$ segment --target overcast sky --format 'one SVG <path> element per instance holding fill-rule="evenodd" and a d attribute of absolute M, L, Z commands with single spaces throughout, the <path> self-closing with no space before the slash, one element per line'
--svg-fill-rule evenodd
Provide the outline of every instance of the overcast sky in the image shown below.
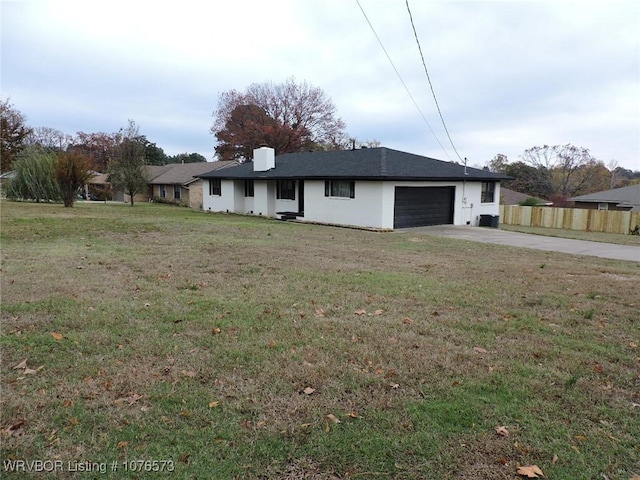
<path fill-rule="evenodd" d="M 417 109 L 368 24 L 356 0 L 240 0 L 202 1 L 2 0 L 1 92 L 25 116 L 30 127 L 47 126 L 66 132 L 116 132 L 132 118 L 143 135 L 170 154 L 198 152 L 212 161 L 216 138 L 209 133 L 219 93 L 232 89 L 243 90 L 252 82 L 280 82 L 291 76 L 320 88 L 333 100 L 349 134 L 361 140 L 378 140 L 383 146 L 445 160 L 458 159 L 443 129 L 422 64 L 404 0 L 358 0 L 427 122 Z M 626 168 L 640 171 L 640 1 L 502 1 L 408 0 L 439 106 L 457 151 L 473 165 L 483 165 L 501 152 L 513 163 L 528 147 L 571 143 L 589 149 L 592 155 L 606 164 L 613 160 Z"/>

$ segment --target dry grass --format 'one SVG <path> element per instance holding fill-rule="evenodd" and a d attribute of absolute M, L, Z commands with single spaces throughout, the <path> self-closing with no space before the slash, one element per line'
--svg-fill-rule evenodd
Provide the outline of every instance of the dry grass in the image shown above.
<path fill-rule="evenodd" d="M 578 230 L 562 229 L 516 225 L 501 224 L 500 228 L 506 230 L 545 236 L 557 237 L 574 239 L 608 243 L 623 245 L 640 246 L 640 236 L 627 234 L 622 234 L 599 232 L 587 232 Z"/>
<path fill-rule="evenodd" d="M 398 235 L 198 213 L 169 206 L 83 204 L 69 211 L 57 205 L 2 204 L 2 459 L 173 460 L 178 478 L 453 478 L 512 479 L 518 464 L 536 463 L 552 478 L 593 478 L 626 479 L 640 472 L 638 439 L 640 341 L 637 324 L 639 264 L 518 249 L 409 234 Z M 495 436 L 494 426 L 507 425 L 510 437 Z M 12 368 L 25 359 L 34 373 Z"/>

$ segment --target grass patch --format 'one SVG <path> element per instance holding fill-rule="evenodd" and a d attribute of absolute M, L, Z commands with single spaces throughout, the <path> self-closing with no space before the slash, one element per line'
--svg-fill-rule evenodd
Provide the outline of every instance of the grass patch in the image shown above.
<path fill-rule="evenodd" d="M 389 478 L 514 479 L 517 464 L 537 464 L 550 479 L 603 478 L 625 480 L 640 472 L 639 427 L 637 295 L 640 267 L 637 263 L 533 251 L 405 233 L 401 235 L 279 222 L 260 218 L 200 213 L 161 205 L 77 204 L 72 210 L 53 205 L 2 202 L 2 299 L 0 428 L 2 460 L 48 460 L 105 462 L 137 460 L 173 462 L 172 478 Z M 151 474 L 121 470 L 100 474 L 100 478 L 146 478 Z M 45 473 L 8 471 L 3 463 L 3 478 L 48 478 Z M 495 435 L 496 426 L 506 426 L 510 437 Z"/>
<path fill-rule="evenodd" d="M 600 232 L 590 232 L 578 230 L 562 229 L 516 225 L 501 224 L 500 228 L 504 230 L 538 235 L 556 237 L 607 243 L 623 245 L 640 246 L 640 237 L 632 235 Z"/>

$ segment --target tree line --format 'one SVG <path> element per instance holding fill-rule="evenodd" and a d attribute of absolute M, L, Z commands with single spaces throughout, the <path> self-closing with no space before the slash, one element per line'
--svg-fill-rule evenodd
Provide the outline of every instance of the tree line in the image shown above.
<path fill-rule="evenodd" d="M 67 182 L 67 193 L 80 181 L 77 165 L 96 171 L 109 173 L 111 186 L 128 194 L 143 189 L 145 166 L 207 161 L 202 155 L 196 153 L 168 156 L 162 149 L 142 135 L 133 121 L 126 127 L 113 134 L 78 132 L 74 137 L 48 127 L 29 128 L 26 124 L 24 116 L 11 105 L 8 100 L 0 100 L 1 138 L 1 171 L 17 170 L 19 179 L 10 194 L 17 198 L 30 198 L 38 200 L 63 198 L 62 182 Z M 215 154 L 219 160 L 249 161 L 255 148 L 265 145 L 272 147 L 280 154 L 308 151 L 333 150 L 380 146 L 377 140 L 360 141 L 347 133 L 345 124 L 337 115 L 336 107 L 324 91 L 305 82 L 298 82 L 292 77 L 281 83 L 252 83 L 244 91 L 230 90 L 219 94 L 210 133 L 216 137 Z M 640 173 L 619 167 L 614 160 L 608 166 L 591 155 L 588 149 L 568 144 L 527 148 L 517 162 L 511 163 L 504 154 L 497 154 L 485 168 L 514 177 L 502 184 L 506 187 L 532 196 L 550 199 L 557 205 L 566 204 L 571 197 L 640 182 Z M 42 178 L 43 172 L 49 172 L 49 178 Z M 65 173 L 56 173 L 61 168 Z"/>
<path fill-rule="evenodd" d="M 0 172 L 13 171 L 13 176 L 6 190 L 8 199 L 63 202 L 65 206 L 72 206 L 82 188 L 97 173 L 107 173 L 112 188 L 129 194 L 133 205 L 133 196 L 147 188 L 147 165 L 165 165 L 173 163 L 206 162 L 206 158 L 198 153 L 186 153 L 170 156 L 162 149 L 142 135 L 134 121 L 130 120 L 128 126 L 110 134 L 102 132 L 92 133 L 79 132 L 73 136 L 49 127 L 29 127 L 23 114 L 10 104 L 8 99 L 0 100 Z M 101 199 L 111 199 L 112 190 L 94 186 L 92 193 Z"/>
<path fill-rule="evenodd" d="M 510 163 L 505 155 L 499 153 L 488 164 L 489 170 L 513 177 L 512 179 L 501 183 L 505 187 L 535 197 L 548 199 L 558 206 L 567 206 L 571 197 L 622 187 L 632 184 L 640 183 L 640 171 L 634 171 L 617 166 L 617 161 L 611 161 L 608 166 L 591 155 L 588 149 L 568 144 L 548 146 L 550 145 L 536 146 L 525 150 L 518 161 Z"/>

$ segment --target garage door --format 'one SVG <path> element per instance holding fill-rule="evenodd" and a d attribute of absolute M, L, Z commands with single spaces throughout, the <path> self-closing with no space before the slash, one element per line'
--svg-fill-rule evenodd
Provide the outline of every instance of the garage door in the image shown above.
<path fill-rule="evenodd" d="M 403 228 L 432 225 L 449 224 L 453 224 L 453 211 L 455 187 L 395 187 L 395 193 L 394 216 L 394 228 Z"/>

